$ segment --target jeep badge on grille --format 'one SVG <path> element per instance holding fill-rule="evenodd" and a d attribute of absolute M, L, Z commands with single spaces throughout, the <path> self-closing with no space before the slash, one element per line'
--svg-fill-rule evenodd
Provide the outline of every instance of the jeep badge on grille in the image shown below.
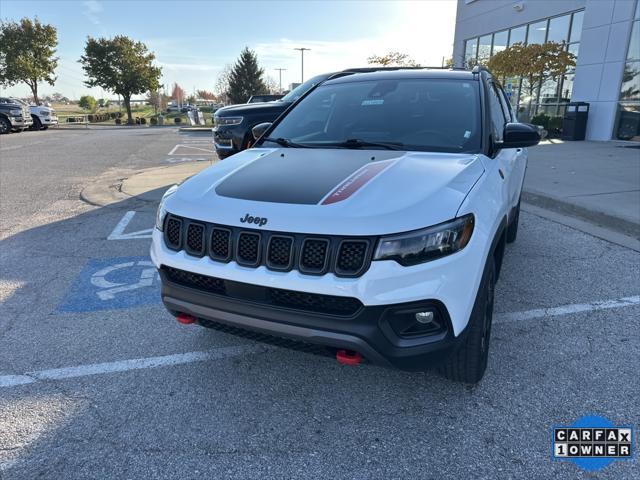
<path fill-rule="evenodd" d="M 239 219 L 243 223 L 251 223 L 256 224 L 261 227 L 265 225 L 267 225 L 266 224 L 268 220 L 266 217 L 255 217 L 251 216 L 247 213 L 244 218 Z"/>

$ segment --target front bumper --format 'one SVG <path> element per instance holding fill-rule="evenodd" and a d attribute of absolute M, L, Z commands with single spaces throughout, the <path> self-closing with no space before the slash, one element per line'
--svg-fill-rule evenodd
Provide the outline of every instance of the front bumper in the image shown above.
<path fill-rule="evenodd" d="M 353 315 L 346 317 L 265 305 L 224 295 L 213 294 L 172 282 L 165 270 L 160 268 L 162 302 L 172 314 L 187 313 L 197 318 L 205 326 L 210 326 L 210 322 L 247 332 L 251 332 L 331 348 L 357 351 L 374 364 L 411 371 L 421 371 L 446 359 L 465 335 L 454 336 L 446 309 L 438 302 L 428 300 L 406 304 L 384 305 L 362 307 Z M 439 308 L 446 323 L 446 330 L 433 335 L 408 339 L 397 336 L 389 323 L 395 313 L 409 310 L 422 309 L 432 307 Z"/>
<path fill-rule="evenodd" d="M 39 117 L 42 124 L 43 125 L 47 125 L 49 126 L 54 125 L 58 125 L 58 117 L 56 116 L 52 116 L 48 117 Z"/>
<path fill-rule="evenodd" d="M 240 266 L 236 262 L 222 263 L 205 256 L 201 258 L 189 255 L 184 251 L 177 252 L 169 249 L 164 243 L 162 232 L 154 228 L 150 256 L 157 269 L 166 266 L 197 274 L 253 285 L 278 288 L 293 291 L 358 299 L 365 307 L 382 306 L 418 302 L 428 298 L 444 305 L 449 315 L 454 336 L 458 336 L 465 328 L 471 313 L 490 245 L 490 241 L 482 227 L 478 224 L 468 245 L 458 253 L 433 261 L 411 267 L 404 267 L 393 261 L 373 261 L 365 273 L 355 278 L 342 278 L 330 273 L 319 276 L 306 275 L 296 270 L 285 272 L 272 271 L 263 266 L 255 268 Z"/>
<path fill-rule="evenodd" d="M 13 128 L 25 128 L 30 127 L 33 123 L 33 119 L 29 116 L 28 118 L 24 117 L 18 117 L 10 116 L 8 117 Z"/>

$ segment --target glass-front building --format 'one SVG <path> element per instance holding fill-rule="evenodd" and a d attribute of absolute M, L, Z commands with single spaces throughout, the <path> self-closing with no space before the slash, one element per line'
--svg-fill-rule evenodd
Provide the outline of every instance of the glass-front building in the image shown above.
<path fill-rule="evenodd" d="M 531 44 L 550 42 L 560 43 L 577 58 L 579 50 L 584 10 L 579 10 L 529 23 L 471 38 L 464 40 L 464 66 L 470 68 L 477 64 L 486 64 L 492 55 L 516 43 Z M 531 89 L 526 80 L 515 78 L 503 79 L 505 89 L 515 110 L 521 119 L 526 121 L 537 114 L 543 113 L 551 117 L 563 116 L 565 105 L 571 100 L 575 69 L 570 69 L 563 77 L 548 80 L 541 85 L 534 85 Z"/>
<path fill-rule="evenodd" d="M 636 7 L 622 78 L 619 103 L 616 122 L 615 137 L 621 140 L 629 140 L 640 141 L 640 0 Z"/>
<path fill-rule="evenodd" d="M 548 79 L 541 85 L 529 85 L 527 79 L 515 78 L 501 79 L 519 118 L 523 121 L 540 120 L 544 114 L 553 120 L 556 129 L 560 128 L 568 101 L 588 102 L 590 106 L 586 135 L 586 140 L 611 140 L 640 141 L 640 0 L 563 0 L 543 1 L 521 0 L 458 0 L 453 56 L 454 66 L 467 68 L 487 62 L 495 54 L 517 43 L 528 44 L 557 42 L 576 57 L 576 65 L 557 78 Z"/>

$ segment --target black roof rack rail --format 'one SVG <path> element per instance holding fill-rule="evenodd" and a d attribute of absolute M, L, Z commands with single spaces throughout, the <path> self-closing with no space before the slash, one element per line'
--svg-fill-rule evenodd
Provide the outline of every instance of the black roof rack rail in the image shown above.
<path fill-rule="evenodd" d="M 470 71 L 463 67 L 433 66 L 392 66 L 390 67 L 364 67 L 348 68 L 338 72 L 336 72 L 326 79 L 327 80 L 338 78 L 349 75 L 359 73 L 370 73 L 380 71 L 416 70 L 428 70 L 430 69 L 460 71 Z"/>

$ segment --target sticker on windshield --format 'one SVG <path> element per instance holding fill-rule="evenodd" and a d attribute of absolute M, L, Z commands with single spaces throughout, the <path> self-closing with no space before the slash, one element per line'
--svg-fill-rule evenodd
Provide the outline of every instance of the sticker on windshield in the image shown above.
<path fill-rule="evenodd" d="M 467 130 L 464 134 L 464 138 L 466 139 L 470 138 L 471 134 L 471 132 Z"/>
<path fill-rule="evenodd" d="M 380 105 L 384 104 L 384 100 L 382 99 L 366 99 L 368 100 L 363 100 L 361 104 L 362 106 L 375 105 Z"/>

